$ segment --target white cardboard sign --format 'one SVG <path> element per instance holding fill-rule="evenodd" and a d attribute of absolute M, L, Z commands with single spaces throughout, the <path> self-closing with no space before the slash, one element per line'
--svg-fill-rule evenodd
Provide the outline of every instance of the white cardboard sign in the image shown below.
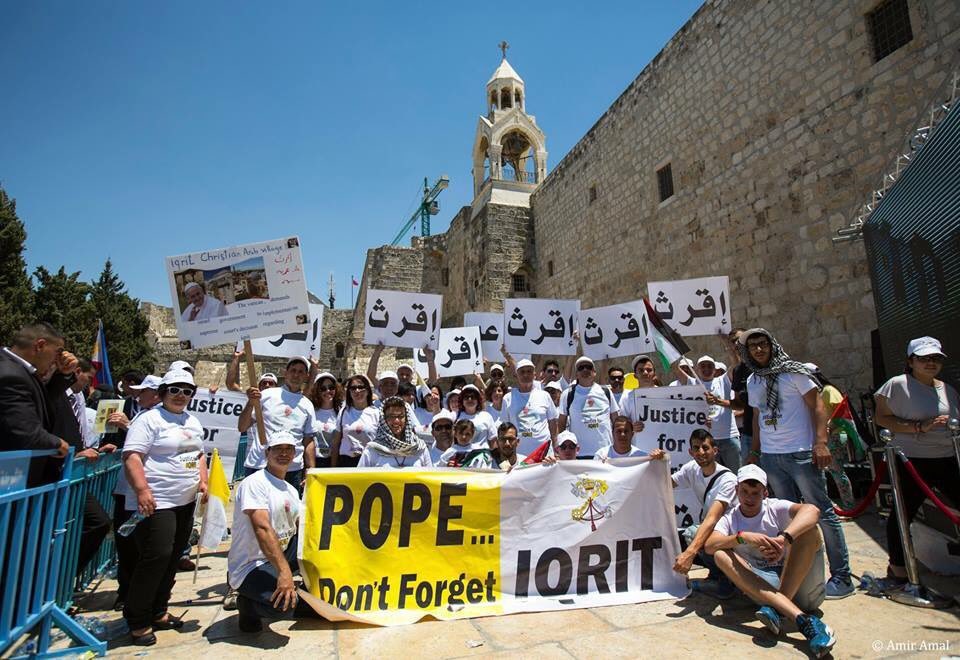
<path fill-rule="evenodd" d="M 704 336 L 729 333 L 732 327 L 729 282 L 727 275 L 683 280 L 648 283 L 648 294 L 651 305 L 660 317 L 681 336 Z"/>
<path fill-rule="evenodd" d="M 310 324 L 307 330 L 291 333 L 254 339 L 251 342 L 254 355 L 292 358 L 296 356 L 311 357 L 315 359 L 320 358 L 324 305 L 310 303 Z M 242 343 L 238 343 L 237 351 L 242 351 Z"/>
<path fill-rule="evenodd" d="M 552 300 L 523 298 L 504 300 L 503 326 L 504 330 L 504 343 L 508 351 L 512 353 L 559 355 L 571 355 L 577 352 L 577 343 L 573 338 L 580 309 L 580 300 Z"/>
<path fill-rule="evenodd" d="M 366 294 L 364 342 L 369 345 L 382 344 L 386 346 L 416 348 L 427 346 L 434 349 L 438 347 L 440 326 L 442 321 L 442 295 L 400 292 L 384 290 L 369 289 Z"/>
<path fill-rule="evenodd" d="M 643 300 L 608 306 L 581 310 L 579 316 L 579 331 L 584 354 L 595 360 L 650 352 L 654 349 L 649 333 L 649 325 Z"/>
<path fill-rule="evenodd" d="M 439 349 L 436 353 L 436 365 L 438 377 L 446 377 L 459 375 L 480 374 L 484 372 L 480 332 L 476 326 L 455 328 L 441 328 L 440 333 Z"/>
<path fill-rule="evenodd" d="M 480 330 L 480 338 L 484 358 L 494 363 L 503 361 L 501 350 L 503 343 L 503 314 L 494 312 L 466 312 L 464 316 L 463 326 L 477 326 Z"/>

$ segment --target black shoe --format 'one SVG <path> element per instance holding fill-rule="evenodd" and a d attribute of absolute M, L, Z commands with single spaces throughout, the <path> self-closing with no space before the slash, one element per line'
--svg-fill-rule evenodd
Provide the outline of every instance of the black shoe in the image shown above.
<path fill-rule="evenodd" d="M 125 600 L 118 596 L 113 606 L 113 611 L 122 612 L 125 606 Z"/>
<path fill-rule="evenodd" d="M 239 617 L 238 626 L 241 632 L 248 633 L 257 633 L 263 631 L 263 625 L 260 617 L 255 614 L 253 606 L 249 599 L 241 595 L 238 595 L 237 602 L 237 608 Z"/>

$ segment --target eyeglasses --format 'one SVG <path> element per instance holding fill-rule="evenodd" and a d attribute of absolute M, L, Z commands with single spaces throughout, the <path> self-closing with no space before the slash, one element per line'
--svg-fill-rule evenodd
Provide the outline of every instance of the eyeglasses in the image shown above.
<path fill-rule="evenodd" d="M 165 389 L 169 394 L 176 395 L 181 394 L 187 397 L 193 396 L 195 390 L 189 387 L 185 388 L 177 386 L 169 386 Z"/>
<path fill-rule="evenodd" d="M 350 385 L 347 390 L 354 392 L 367 390 L 367 387 L 363 385 Z"/>
<path fill-rule="evenodd" d="M 401 413 L 397 414 L 386 414 L 384 415 L 385 419 L 392 420 L 403 419 L 405 418 L 405 414 Z"/>
<path fill-rule="evenodd" d="M 914 358 L 923 363 L 928 363 L 943 364 L 944 360 L 943 356 L 939 355 L 916 356 L 915 354 Z"/>
<path fill-rule="evenodd" d="M 441 424 L 433 426 L 433 430 L 438 431 L 450 431 L 454 428 L 452 424 Z"/>
<path fill-rule="evenodd" d="M 623 381 L 625 376 L 621 375 L 619 376 L 609 376 L 609 380 L 612 381 Z"/>
<path fill-rule="evenodd" d="M 554 369 L 550 368 L 552 369 L 547 369 L 546 368 L 545 373 L 552 374 L 558 374 L 561 372 L 557 369 Z"/>
<path fill-rule="evenodd" d="M 330 385 L 324 385 L 326 386 L 321 386 L 317 389 L 322 392 L 335 392 L 336 390 L 336 386 Z M 361 386 L 359 386 L 359 389 L 365 389 Z"/>
<path fill-rule="evenodd" d="M 592 365 L 588 364 L 581 364 L 581 365 L 577 367 L 577 371 L 593 371 L 594 367 Z"/>
<path fill-rule="evenodd" d="M 772 346 L 769 341 L 762 341 L 753 343 L 751 342 L 747 344 L 747 350 L 749 351 L 764 350 L 768 349 Z"/>

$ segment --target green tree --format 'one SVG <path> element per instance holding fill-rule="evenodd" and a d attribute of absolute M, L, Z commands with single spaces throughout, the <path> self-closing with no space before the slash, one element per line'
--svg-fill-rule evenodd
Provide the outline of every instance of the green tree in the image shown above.
<path fill-rule="evenodd" d="M 118 379 L 118 375 L 127 370 L 138 369 L 148 373 L 153 369 L 154 349 L 146 336 L 149 326 L 148 318 L 140 312 L 140 300 L 131 297 L 126 291 L 124 284 L 113 270 L 111 261 L 108 259 L 98 279 L 91 284 L 91 302 L 94 312 L 94 324 L 99 317 L 103 323 L 108 355 L 115 383 Z"/>
<path fill-rule="evenodd" d="M 15 201 L 0 186 L 0 345 L 8 345 L 13 334 L 24 324 L 33 320 L 33 292 L 23 256 L 26 238 L 25 226 L 17 217 Z"/>
<path fill-rule="evenodd" d="M 80 271 L 68 275 L 62 266 L 55 274 L 51 274 L 45 267 L 39 266 L 33 271 L 37 286 L 34 296 L 34 312 L 36 318 L 50 323 L 64 335 L 66 348 L 81 357 L 89 357 L 92 348 L 96 330 L 96 322 L 93 308 L 89 300 L 91 287 L 88 283 L 80 280 Z"/>

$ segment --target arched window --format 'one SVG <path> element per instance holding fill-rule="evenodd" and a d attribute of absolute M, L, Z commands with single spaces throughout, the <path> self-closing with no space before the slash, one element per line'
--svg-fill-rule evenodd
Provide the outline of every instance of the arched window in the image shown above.
<path fill-rule="evenodd" d="M 514 93 L 514 98 L 515 106 L 522 109 L 523 108 L 522 99 L 522 93 L 518 88 Z"/>
<path fill-rule="evenodd" d="M 504 88 L 501 92 L 501 108 L 506 109 L 512 107 L 510 89 Z"/>

